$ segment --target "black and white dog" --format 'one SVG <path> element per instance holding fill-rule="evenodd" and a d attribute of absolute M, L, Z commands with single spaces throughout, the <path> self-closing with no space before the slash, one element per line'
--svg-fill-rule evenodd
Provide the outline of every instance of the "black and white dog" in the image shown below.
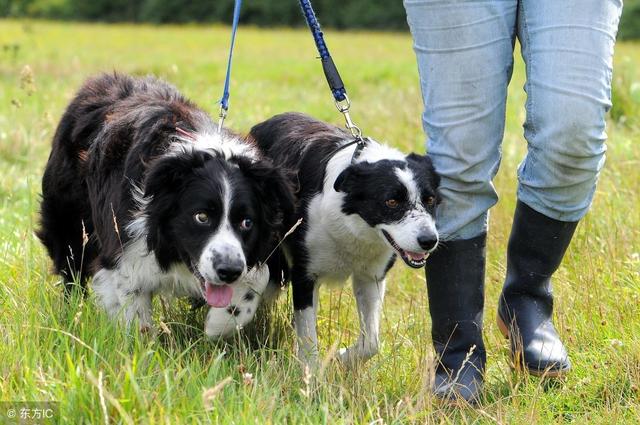
<path fill-rule="evenodd" d="M 285 243 L 285 252 L 290 262 L 294 309 L 294 323 L 298 337 L 298 355 L 305 361 L 314 362 L 317 355 L 316 312 L 319 283 L 342 283 L 351 276 L 360 319 L 360 336 L 354 345 L 339 352 L 340 360 L 349 366 L 368 359 L 378 352 L 380 316 L 385 290 L 385 276 L 398 255 L 410 268 L 424 267 L 428 255 L 439 243 L 433 214 L 439 201 L 438 189 L 439 179 L 428 157 L 415 154 L 406 155 L 397 150 L 370 140 L 356 158 L 353 138 L 338 128 L 297 113 L 285 113 L 254 126 L 250 134 L 264 153 L 277 165 L 294 171 L 299 204 L 297 214 L 304 222 Z"/>
<path fill-rule="evenodd" d="M 65 112 L 54 137 L 52 150 L 42 182 L 41 228 L 38 234 L 53 260 L 56 269 L 66 280 L 79 279 L 83 286 L 86 279 L 93 275 L 93 288 L 98 300 L 112 316 L 122 317 L 128 325 L 136 318 L 143 330 L 151 325 L 152 297 L 158 293 L 203 298 L 210 307 L 205 326 L 206 334 L 212 337 L 226 336 L 251 321 L 269 282 L 268 266 L 261 264 L 276 245 L 284 216 L 292 213 L 295 201 L 287 178 L 249 142 L 225 130 L 219 131 L 208 115 L 182 96 L 174 87 L 151 77 L 140 79 L 117 74 L 100 76 L 85 83 Z"/>

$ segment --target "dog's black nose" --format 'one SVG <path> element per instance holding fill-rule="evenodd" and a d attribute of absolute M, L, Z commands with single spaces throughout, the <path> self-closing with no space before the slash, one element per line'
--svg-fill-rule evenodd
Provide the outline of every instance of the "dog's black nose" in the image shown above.
<path fill-rule="evenodd" d="M 417 240 L 420 247 L 425 250 L 430 250 L 434 248 L 437 244 L 438 243 L 438 239 L 432 234 L 424 234 L 418 236 Z"/>
<path fill-rule="evenodd" d="M 234 282 L 242 274 L 243 268 L 236 267 L 232 266 L 222 266 L 222 267 L 215 269 L 219 279 L 224 282 L 229 283 Z"/>

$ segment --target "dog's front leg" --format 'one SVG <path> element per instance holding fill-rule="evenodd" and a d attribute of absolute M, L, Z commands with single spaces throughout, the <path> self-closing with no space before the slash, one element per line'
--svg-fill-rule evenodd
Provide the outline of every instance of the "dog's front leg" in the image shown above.
<path fill-rule="evenodd" d="M 360 363 L 365 362 L 379 352 L 379 337 L 380 319 L 385 291 L 386 283 L 384 279 L 378 280 L 360 276 L 354 276 L 353 281 L 353 288 L 358 310 L 360 326 L 360 334 L 355 344 L 348 348 L 339 350 L 339 360 L 347 367 L 353 367 Z"/>
<path fill-rule="evenodd" d="M 294 310 L 294 326 L 297 334 L 298 354 L 298 358 L 305 364 L 311 366 L 315 366 L 318 356 L 317 323 L 318 289 L 317 283 L 315 279 L 311 279 L 305 272 L 294 269 L 292 272 L 292 286 Z"/>
<path fill-rule="evenodd" d="M 136 318 L 139 320 L 139 326 L 141 331 L 148 331 L 152 325 L 152 292 L 148 290 L 138 282 L 132 282 L 129 274 L 124 274 L 120 268 L 112 269 L 106 269 L 102 268 L 96 273 L 93 280 L 93 287 L 98 303 L 104 307 L 110 317 L 122 320 L 125 326 L 129 327 Z"/>
<path fill-rule="evenodd" d="M 152 293 L 142 290 L 138 290 L 134 293 L 129 295 L 125 303 L 124 312 L 126 322 L 128 327 L 137 318 L 140 332 L 146 333 L 146 332 L 150 331 L 153 324 L 152 313 Z"/>

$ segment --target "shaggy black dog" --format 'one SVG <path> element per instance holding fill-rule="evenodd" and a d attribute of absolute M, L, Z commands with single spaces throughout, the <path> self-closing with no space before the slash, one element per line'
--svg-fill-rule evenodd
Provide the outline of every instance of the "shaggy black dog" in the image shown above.
<path fill-rule="evenodd" d="M 202 298 L 210 307 L 205 330 L 209 336 L 226 336 L 252 319 L 269 280 L 269 268 L 262 264 L 279 240 L 284 216 L 291 216 L 294 201 L 288 181 L 270 161 L 263 159 L 251 143 L 225 130 L 219 132 L 210 117 L 166 83 L 153 78 L 138 79 L 118 74 L 100 76 L 90 80 L 82 87 L 65 112 L 57 129 L 42 184 L 41 228 L 38 234 L 53 260 L 56 270 L 68 283 L 74 280 L 83 286 L 88 277 L 93 276 L 93 287 L 99 301 L 111 315 L 122 314 L 126 324 L 137 318 L 142 329 L 151 325 L 151 297 L 160 292 Z"/>

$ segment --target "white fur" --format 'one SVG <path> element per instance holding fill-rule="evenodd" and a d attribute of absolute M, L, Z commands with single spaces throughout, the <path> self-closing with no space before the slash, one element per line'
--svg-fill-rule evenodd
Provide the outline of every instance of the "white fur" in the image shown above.
<path fill-rule="evenodd" d="M 326 169 L 323 190 L 310 201 L 308 208 L 307 230 L 305 241 L 310 257 L 309 271 L 325 283 L 344 283 L 354 272 L 358 272 L 382 278 L 388 260 L 393 250 L 384 240 L 379 231 L 372 228 L 357 215 L 345 215 L 341 210 L 344 194 L 334 190 L 334 184 L 340 173 L 350 165 L 355 146 L 340 151 L 329 160 Z M 399 151 L 371 141 L 362 153 L 358 161 L 375 161 L 387 157 L 404 160 L 404 156 Z"/>
<path fill-rule="evenodd" d="M 354 272 L 358 272 L 371 275 L 382 279 L 388 261 L 393 250 L 382 238 L 379 231 L 368 226 L 361 218 L 354 215 L 345 216 L 340 209 L 342 195 L 337 193 L 331 186 L 331 191 L 318 194 L 311 201 L 308 206 L 307 232 L 305 236 L 305 243 L 310 255 L 308 271 L 319 279 L 321 283 L 343 284 Z"/>
<path fill-rule="evenodd" d="M 258 153 L 256 148 L 251 144 L 241 141 L 236 137 L 224 131 L 219 133 L 216 129 L 205 128 L 193 133 L 193 139 L 188 138 L 183 135 L 179 134 L 174 135 L 175 142 L 170 146 L 169 151 L 175 153 L 191 148 L 210 152 L 216 154 L 225 159 L 241 156 L 256 160 L 258 159 Z"/>
<path fill-rule="evenodd" d="M 233 294 L 230 305 L 235 307 L 239 313 L 237 315 L 229 314 L 228 308 L 210 308 L 208 313 L 205 325 L 205 333 L 210 337 L 216 338 L 222 336 L 226 337 L 241 329 L 249 323 L 253 318 L 257 310 L 260 303 L 261 297 L 267 287 L 269 279 L 269 271 L 267 266 L 257 267 L 246 273 L 245 277 L 233 284 Z M 244 297 L 250 292 L 254 295 L 253 299 L 248 300 Z"/>
<path fill-rule="evenodd" d="M 151 299 L 156 293 L 163 292 L 178 296 L 201 296 L 200 284 L 185 266 L 175 266 L 166 273 L 162 272 L 155 258 L 153 252 L 149 252 L 143 238 L 136 238 L 126 245 L 114 269 L 100 269 L 93 277 L 93 288 L 98 301 L 106 310 L 111 317 L 115 317 L 122 312 L 122 318 L 127 326 L 138 317 L 141 329 L 152 325 L 151 313 Z"/>
<path fill-rule="evenodd" d="M 339 357 L 343 364 L 352 367 L 361 361 L 366 361 L 378 353 L 379 349 L 379 335 L 380 319 L 387 281 L 382 280 L 373 285 L 367 277 L 355 276 L 353 280 L 353 289 L 357 304 L 360 327 L 360 334 L 356 342 L 351 347 L 339 350 Z"/>
<path fill-rule="evenodd" d="M 231 223 L 229 221 L 229 211 L 233 194 L 231 187 L 228 181 L 225 178 L 222 185 L 223 191 L 223 208 L 222 215 L 223 219 L 216 233 L 210 239 L 203 250 L 197 265 L 198 271 L 205 279 L 214 284 L 225 285 L 220 280 L 215 269 L 215 261 L 227 263 L 240 263 L 244 264 L 243 275 L 246 271 L 246 261 L 240 240 L 233 231 Z"/>
<path fill-rule="evenodd" d="M 111 317 L 120 318 L 128 326 L 137 318 L 141 329 L 149 328 L 152 324 L 152 297 L 160 293 L 169 297 L 202 297 L 201 284 L 185 266 L 181 264 L 174 266 L 168 272 L 163 273 L 156 261 L 153 252 L 148 252 L 144 240 L 139 238 L 126 245 L 116 267 L 112 269 L 100 269 L 94 276 L 93 287 L 97 300 Z M 229 336 L 237 329 L 243 327 L 253 319 L 269 280 L 268 266 L 263 266 L 251 270 L 232 285 L 233 293 L 231 304 L 241 312 L 238 316 L 231 315 L 226 308 L 210 308 L 205 323 L 205 331 L 208 336 L 216 338 Z M 246 300 L 244 296 L 249 292 L 255 294 L 252 300 Z"/>
<path fill-rule="evenodd" d="M 317 284 L 313 293 L 313 305 L 301 310 L 294 310 L 294 326 L 297 334 L 298 358 L 303 360 L 309 364 L 313 364 L 317 363 L 318 353 L 317 322 L 317 312 L 319 301 L 319 287 Z"/>
<path fill-rule="evenodd" d="M 420 198 L 420 192 L 417 186 L 414 174 L 411 170 L 407 168 L 403 169 L 399 168 L 395 168 L 395 173 L 398 178 L 404 185 L 407 189 L 409 202 L 413 202 L 417 209 L 423 211 L 425 210 Z"/>

